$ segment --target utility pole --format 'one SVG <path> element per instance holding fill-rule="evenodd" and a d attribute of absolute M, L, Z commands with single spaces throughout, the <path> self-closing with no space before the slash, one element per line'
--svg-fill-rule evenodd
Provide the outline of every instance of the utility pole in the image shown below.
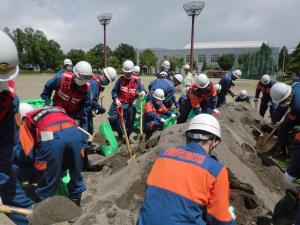
<path fill-rule="evenodd" d="M 106 25 L 108 25 L 111 20 L 113 15 L 110 13 L 104 13 L 102 14 L 101 14 L 97 16 L 99 21 L 102 26 L 103 24 L 104 32 L 104 66 L 106 69 L 107 65 L 107 54 L 106 37 Z"/>
<path fill-rule="evenodd" d="M 190 54 L 190 69 L 192 73 L 193 68 L 193 64 L 194 46 L 194 31 L 195 17 L 199 15 L 203 9 L 205 5 L 205 3 L 200 1 L 192 1 L 194 2 L 189 2 L 183 5 L 183 7 L 189 17 L 192 17 L 192 21 L 191 36 Z"/>

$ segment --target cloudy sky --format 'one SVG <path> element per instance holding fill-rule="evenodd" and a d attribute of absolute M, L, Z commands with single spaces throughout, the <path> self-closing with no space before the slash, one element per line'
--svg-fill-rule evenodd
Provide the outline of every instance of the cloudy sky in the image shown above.
<path fill-rule="evenodd" d="M 182 7 L 186 0 L 70 0 L 1 0 L 0 15 L 0 29 L 6 26 L 11 29 L 29 27 L 41 30 L 49 37 L 60 43 L 64 51 L 74 48 L 79 48 L 87 50 L 93 47 L 98 43 L 103 41 L 103 30 L 100 26 L 96 16 L 100 13 L 107 12 L 113 13 L 113 19 L 107 28 L 108 32 L 108 45 L 114 49 L 121 42 L 132 44 L 136 48 L 158 47 L 169 48 L 183 48 L 190 40 L 190 32 L 191 20 L 186 14 Z M 272 46 L 280 47 L 285 44 L 289 48 L 295 47 L 300 40 L 299 18 L 300 0 L 203 0 L 206 4 L 201 14 L 196 18 L 195 37 L 195 42 L 224 41 L 237 41 L 268 40 Z"/>

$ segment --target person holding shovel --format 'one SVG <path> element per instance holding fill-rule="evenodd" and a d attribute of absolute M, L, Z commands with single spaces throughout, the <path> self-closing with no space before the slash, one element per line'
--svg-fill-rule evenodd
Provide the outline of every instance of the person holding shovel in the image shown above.
<path fill-rule="evenodd" d="M 120 76 L 120 77 L 116 82 L 114 87 L 112 90 L 112 96 L 113 102 L 111 105 L 108 115 L 108 117 L 110 124 L 115 131 L 117 131 L 119 140 L 123 140 L 123 135 L 122 120 L 125 124 L 127 135 L 129 137 L 133 130 L 134 126 L 134 120 L 136 113 L 136 109 L 134 104 L 134 101 L 137 96 L 142 97 L 146 95 L 142 88 L 140 81 L 137 76 L 132 76 L 134 68 L 134 63 L 130 60 L 126 60 L 123 64 L 122 70 L 124 74 Z M 121 114 L 117 111 L 122 108 L 123 113 L 123 117 L 121 120 L 120 116 Z"/>
<path fill-rule="evenodd" d="M 89 112 L 88 113 L 88 131 L 92 136 L 94 132 L 94 128 L 93 117 L 94 117 L 93 112 L 97 115 L 102 114 L 104 114 L 106 111 L 102 104 L 102 98 L 99 103 L 99 100 L 100 94 L 104 91 L 105 87 L 109 85 L 110 83 L 114 81 L 117 76 L 117 73 L 115 69 L 111 67 L 106 67 L 108 68 L 104 68 L 101 74 L 102 75 L 94 74 L 91 80 L 90 81 L 91 91 L 91 95 L 92 105 Z M 94 153 L 95 151 L 93 148 L 91 141 L 88 144 L 88 152 Z"/>
<path fill-rule="evenodd" d="M 19 73 L 17 49 L 12 39 L 8 35 L 1 31 L 0 32 L 0 44 L 1 48 L 0 55 L 0 126 L 0 196 L 3 205 L 4 204 L 16 207 L 27 208 L 31 208 L 35 202 L 29 198 L 21 187 L 13 170 L 13 166 L 14 150 L 17 146 L 19 142 L 19 128 L 20 122 L 19 103 L 19 99 L 15 92 L 13 79 L 16 78 Z M 18 225 L 28 225 L 28 219 L 24 216 L 10 214 L 9 217 Z"/>
<path fill-rule="evenodd" d="M 235 225 L 234 220 L 235 216 L 229 204 L 229 182 L 227 168 L 210 155 L 221 141 L 221 131 L 219 123 L 215 117 L 208 114 L 201 114 L 194 117 L 190 122 L 185 133 L 186 141 L 186 145 L 173 147 L 159 152 L 147 180 L 147 187 L 144 201 L 139 213 L 137 225 L 184 225 L 188 224 L 193 225 Z"/>
<path fill-rule="evenodd" d="M 164 91 L 161 89 L 156 89 L 153 94 L 153 98 L 151 101 L 147 102 L 145 107 L 144 114 L 144 131 L 146 135 L 146 139 L 150 138 L 151 135 L 157 130 L 162 130 L 163 126 L 166 121 L 166 118 L 171 116 L 176 118 L 176 114 L 173 114 L 171 110 L 167 109 L 164 105 L 163 102 L 165 98 Z"/>
<path fill-rule="evenodd" d="M 282 107 L 288 106 L 289 110 L 283 122 L 279 125 L 278 130 L 278 138 L 280 145 L 281 143 L 282 148 L 287 149 L 289 146 L 289 152 L 291 152 L 291 157 L 288 168 L 284 175 L 284 180 L 291 185 L 295 186 L 294 181 L 300 178 L 300 131 L 298 131 L 293 134 L 293 139 L 289 141 L 288 135 L 291 130 L 296 126 L 300 126 L 300 83 L 295 84 L 292 89 L 290 86 L 283 83 L 277 83 L 272 86 L 270 91 L 270 95 L 274 103 Z M 298 199 L 298 205 L 297 212 L 295 220 L 295 224 L 300 224 L 300 205 Z"/>

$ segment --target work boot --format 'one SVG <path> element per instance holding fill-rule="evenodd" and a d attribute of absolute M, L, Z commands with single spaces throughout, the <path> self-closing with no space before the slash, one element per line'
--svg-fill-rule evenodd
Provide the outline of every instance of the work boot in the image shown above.
<path fill-rule="evenodd" d="M 86 150 L 84 150 L 83 166 L 83 171 L 90 172 L 98 172 L 102 170 L 103 166 L 101 165 L 91 165 L 88 159 L 88 154 Z"/>
<path fill-rule="evenodd" d="M 78 207 L 81 207 L 81 194 L 79 194 L 79 195 L 75 197 L 76 196 L 70 197 L 70 200 L 74 202 Z"/>

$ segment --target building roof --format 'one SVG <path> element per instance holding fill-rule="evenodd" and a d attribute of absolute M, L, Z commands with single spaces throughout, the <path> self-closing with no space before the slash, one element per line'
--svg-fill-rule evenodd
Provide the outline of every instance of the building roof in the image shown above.
<path fill-rule="evenodd" d="M 260 48 L 263 43 L 268 44 L 268 41 L 242 41 L 238 42 L 206 42 L 194 43 L 194 49 L 212 49 L 229 48 Z M 182 49 L 190 49 L 190 44 L 188 44 Z"/>

